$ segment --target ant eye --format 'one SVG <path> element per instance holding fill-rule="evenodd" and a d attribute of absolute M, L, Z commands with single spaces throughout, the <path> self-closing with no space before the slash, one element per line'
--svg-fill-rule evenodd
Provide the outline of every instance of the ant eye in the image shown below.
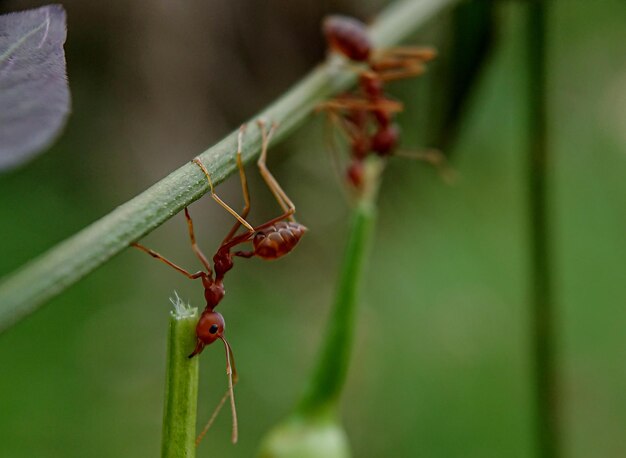
<path fill-rule="evenodd" d="M 209 332 L 211 334 L 213 334 L 217 333 L 219 328 L 217 324 L 214 324 L 210 327 Z"/>

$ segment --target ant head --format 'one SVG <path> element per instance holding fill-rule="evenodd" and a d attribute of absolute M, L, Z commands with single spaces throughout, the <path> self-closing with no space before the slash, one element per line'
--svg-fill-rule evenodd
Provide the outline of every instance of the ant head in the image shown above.
<path fill-rule="evenodd" d="M 223 316 L 219 313 L 211 311 L 204 311 L 201 316 L 196 327 L 197 343 L 195 350 L 190 356 L 192 357 L 202 352 L 202 351 L 206 345 L 210 345 L 218 339 L 223 339 L 223 335 L 225 327 L 225 322 Z"/>

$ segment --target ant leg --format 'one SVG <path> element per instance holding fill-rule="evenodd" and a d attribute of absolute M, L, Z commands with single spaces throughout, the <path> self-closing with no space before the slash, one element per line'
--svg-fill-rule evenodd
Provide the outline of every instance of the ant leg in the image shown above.
<path fill-rule="evenodd" d="M 386 57 L 386 58 L 376 61 L 371 64 L 372 71 L 379 77 L 382 72 L 389 70 L 394 70 L 406 68 L 410 66 L 415 66 L 420 65 L 423 63 L 418 60 L 409 60 L 397 57 Z"/>
<path fill-rule="evenodd" d="M 254 227 L 252 232 L 257 232 L 286 219 L 294 220 L 293 215 L 295 211 L 295 206 L 289 198 L 266 166 L 267 151 L 269 142 L 276 128 L 275 123 L 268 133 L 265 128 L 265 122 L 259 119 L 258 123 L 260 127 L 262 135 L 262 151 L 258 163 L 261 174 L 281 207 L 284 211 L 284 213 L 258 226 Z M 250 242 L 252 238 L 252 233 L 244 233 L 230 239 L 221 245 L 220 250 L 229 250 L 238 245 L 246 242 Z M 242 257 L 251 257 L 256 254 L 253 252 L 248 252 L 240 251 L 233 254 Z"/>
<path fill-rule="evenodd" d="M 236 157 L 240 178 L 242 188 L 242 192 L 244 200 L 244 207 L 241 212 L 240 216 L 245 220 L 250 210 L 250 201 L 246 175 L 245 174 L 242 157 L 242 151 L 243 135 L 247 126 L 244 123 L 240 128 L 238 136 L 238 147 Z M 222 242 L 222 245 L 233 238 L 234 235 L 242 224 L 238 218 L 233 226 Z"/>
<path fill-rule="evenodd" d="M 233 255 L 240 257 L 246 258 L 250 258 L 254 256 L 256 252 L 252 251 L 236 251 L 238 252 L 234 252 Z"/>
<path fill-rule="evenodd" d="M 257 162 L 260 172 L 267 185 L 275 197 L 280 206 L 291 221 L 295 221 L 292 215 L 295 213 L 295 206 L 291 200 L 286 194 L 267 167 L 266 162 L 268 146 L 271 138 L 277 126 L 277 125 L 273 123 L 268 133 L 266 130 L 264 120 L 258 120 L 258 124 L 261 130 L 262 136 L 262 149 L 261 154 Z"/>
<path fill-rule="evenodd" d="M 410 78 L 419 76 L 423 75 L 425 71 L 425 67 L 420 63 L 413 63 L 413 64 L 405 66 L 402 68 L 393 67 L 383 68 L 381 72 L 379 72 L 379 77 L 383 82 L 387 82 L 397 80 Z"/>
<path fill-rule="evenodd" d="M 433 59 L 436 54 L 435 50 L 431 48 L 394 48 L 383 53 L 380 57 L 372 59 L 370 65 L 371 69 L 376 73 L 382 82 L 385 82 L 419 76 L 425 72 L 425 63 Z"/>
<path fill-rule="evenodd" d="M 210 266 L 209 262 L 204 254 L 198 246 L 196 240 L 194 230 L 193 222 L 190 215 L 187 207 L 185 207 L 184 212 L 187 223 L 189 236 L 191 241 L 192 249 L 205 268 L 207 273 L 211 274 L 212 270 Z"/>
<path fill-rule="evenodd" d="M 340 65 L 348 71 L 358 74 L 362 72 L 363 70 L 362 65 L 360 64 L 356 64 L 351 61 L 344 58 L 343 60 L 342 60 Z"/>
<path fill-rule="evenodd" d="M 344 118 L 338 115 L 336 111 L 328 109 L 325 126 L 325 142 L 328 146 L 328 151 L 331 161 L 333 172 L 340 183 L 342 179 L 342 175 L 340 171 L 342 168 L 339 156 L 339 149 L 337 144 L 337 140 L 335 132 L 338 130 L 346 136 L 351 137 L 351 133 L 347 132 L 348 126 L 347 126 Z M 338 129 L 333 128 L 337 126 Z"/>
<path fill-rule="evenodd" d="M 421 47 L 419 46 L 411 46 L 407 47 L 395 47 L 382 50 L 375 56 L 374 63 L 377 60 L 381 60 L 389 56 L 398 56 L 406 58 L 410 58 L 423 61 L 425 62 L 433 59 L 437 56 L 437 52 L 435 48 L 426 46 Z"/>
<path fill-rule="evenodd" d="M 403 104 L 394 100 L 383 98 L 375 101 L 371 101 L 361 96 L 345 95 L 327 101 L 322 103 L 317 106 L 317 110 L 326 110 L 333 111 L 346 110 L 360 110 L 371 111 L 382 110 L 391 113 L 395 113 L 403 111 Z"/>
<path fill-rule="evenodd" d="M 214 191 L 213 184 L 208 171 L 205 166 L 197 156 L 192 162 L 199 166 L 207 178 L 210 186 L 211 193 L 211 197 L 234 217 L 238 220 L 238 222 L 247 228 L 249 232 L 254 232 L 254 228 L 242 217 L 219 197 Z"/>
<path fill-rule="evenodd" d="M 184 275 L 190 279 L 204 278 L 208 276 L 206 272 L 200 271 L 192 274 L 186 270 L 172 262 L 158 253 L 153 250 L 146 247 L 136 242 L 135 242 L 130 245 L 141 250 L 145 252 L 151 256 L 161 261 Z"/>
<path fill-rule="evenodd" d="M 394 156 L 423 161 L 433 166 L 437 171 L 444 182 L 448 184 L 453 184 L 457 178 L 457 174 L 453 168 L 449 166 L 446 156 L 439 150 L 435 149 L 425 149 L 427 150 L 415 151 L 411 151 L 401 150 L 394 152 Z"/>
<path fill-rule="evenodd" d="M 211 427 L 225 403 L 226 399 L 230 398 L 230 402 L 232 415 L 232 434 L 231 439 L 233 443 L 236 443 L 238 438 L 238 424 L 233 389 L 238 380 L 238 376 L 232 351 L 232 349 L 224 337 L 219 338 L 224 342 L 226 354 L 226 372 L 228 379 L 228 389 L 219 402 L 209 420 L 201 432 L 197 437 L 195 443 L 196 447 L 198 447 L 203 438 Z"/>
<path fill-rule="evenodd" d="M 362 135 L 362 131 L 356 123 L 348 120 L 345 115 L 342 116 L 339 110 L 331 108 L 326 109 L 328 117 L 327 117 L 329 124 L 330 122 L 330 127 L 335 127 L 342 133 L 346 136 L 349 141 L 352 141 L 358 138 Z M 368 110 L 363 110 L 363 112 L 368 112 Z"/>

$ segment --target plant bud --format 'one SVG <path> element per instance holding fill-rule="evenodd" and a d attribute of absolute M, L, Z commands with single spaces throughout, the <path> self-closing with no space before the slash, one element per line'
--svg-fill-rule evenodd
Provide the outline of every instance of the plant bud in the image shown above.
<path fill-rule="evenodd" d="M 319 418 L 305 418 L 296 416 L 279 425 L 265 437 L 258 458 L 347 458 L 351 456 L 346 435 L 342 427 L 334 420 L 327 417 Z"/>

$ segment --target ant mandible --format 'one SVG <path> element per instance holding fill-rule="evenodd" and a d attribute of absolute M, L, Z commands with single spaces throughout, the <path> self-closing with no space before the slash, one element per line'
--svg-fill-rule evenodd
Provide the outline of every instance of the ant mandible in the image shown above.
<path fill-rule="evenodd" d="M 199 158 L 192 159 L 205 175 L 210 187 L 211 197 L 221 206 L 234 216 L 236 221 L 220 245 L 213 257 L 213 270 L 208 260 L 197 244 L 192 219 L 187 208 L 184 209 L 192 249 L 205 269 L 192 274 L 155 251 L 136 242 L 131 245 L 145 252 L 176 270 L 190 279 L 201 279 L 204 289 L 206 304 L 196 327 L 197 342 L 194 351 L 189 355 L 189 359 L 202 352 L 204 348 L 219 339 L 223 342 L 225 347 L 228 382 L 228 389 L 202 433 L 198 436 L 197 443 L 201 440 L 219 411 L 227 396 L 230 396 L 233 419 L 232 443 L 237 442 L 237 421 L 233 389 L 237 381 L 237 374 L 231 346 L 224 336 L 225 324 L 223 316 L 214 310 L 224 297 L 225 291 L 223 282 L 225 274 L 233 268 L 233 256 L 248 258 L 257 256 L 263 259 L 272 260 L 284 256 L 294 248 L 308 228 L 294 220 L 295 206 L 266 166 L 266 162 L 269 143 L 277 127 L 274 123 L 267 132 L 265 120 L 257 120 L 262 136 L 262 144 L 261 153 L 257 163 L 261 175 L 282 209 L 282 214 L 254 228 L 245 220 L 250 210 L 250 198 L 242 158 L 242 145 L 246 126 L 242 125 L 239 131 L 236 158 L 240 176 L 244 201 L 244 207 L 240 214 L 235 211 L 216 194 L 208 170 Z M 248 242 L 252 242 L 252 251 L 233 251 L 234 248 Z M 242 225 L 247 231 L 236 235 Z"/>

